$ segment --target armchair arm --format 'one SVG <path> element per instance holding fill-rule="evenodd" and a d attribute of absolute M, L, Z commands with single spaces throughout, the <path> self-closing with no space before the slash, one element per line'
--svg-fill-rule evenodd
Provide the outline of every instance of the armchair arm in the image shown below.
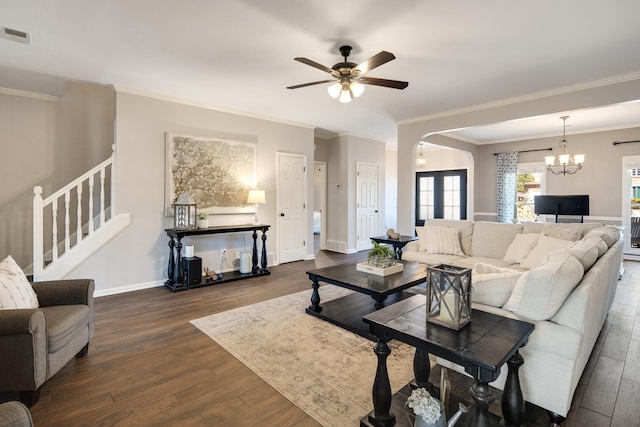
<path fill-rule="evenodd" d="M 37 295 L 40 306 L 68 305 L 73 304 L 80 304 L 89 305 L 92 311 L 93 305 L 93 294 L 95 285 L 93 279 L 69 279 L 67 280 L 60 280 L 33 282 L 32 286 Z"/>
<path fill-rule="evenodd" d="M 39 309 L 12 309 L 10 310 L 0 310 L 0 348 L 4 349 L 0 353 L 0 390 L 35 390 L 45 382 L 47 374 L 47 347 L 46 324 L 44 312 Z"/>

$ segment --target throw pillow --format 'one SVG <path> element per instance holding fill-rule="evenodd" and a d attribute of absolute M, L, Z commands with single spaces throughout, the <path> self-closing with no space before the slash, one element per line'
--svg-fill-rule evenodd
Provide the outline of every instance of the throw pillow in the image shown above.
<path fill-rule="evenodd" d="M 598 253 L 597 257 L 599 258 L 600 257 L 608 250 L 608 246 L 600 236 L 596 235 L 591 235 L 587 234 L 582 240 L 584 242 L 590 243 L 596 246 Z"/>
<path fill-rule="evenodd" d="M 496 267 L 489 264 L 475 263 L 472 269 L 472 283 L 473 289 L 471 295 L 472 301 L 478 303 L 495 307 L 502 307 L 509 298 L 516 283 L 523 272 L 504 268 Z"/>
<path fill-rule="evenodd" d="M 464 254 L 460 247 L 459 239 L 457 230 L 452 228 L 443 227 L 425 226 L 424 231 L 426 243 L 426 252 L 430 254 L 446 254 L 451 255 L 464 256 Z"/>
<path fill-rule="evenodd" d="M 541 235 L 540 233 L 533 233 L 529 234 L 517 234 L 514 240 L 507 249 L 505 256 L 503 260 L 511 264 L 520 264 L 529 254 L 536 245 Z"/>
<path fill-rule="evenodd" d="M 583 277 L 583 267 L 577 259 L 565 251 L 554 251 L 547 256 L 543 264 L 524 273 L 518 280 L 509 299 L 503 308 L 525 318 L 532 320 L 547 320 L 553 317 L 563 304 L 566 299 Z"/>
<path fill-rule="evenodd" d="M 17 264 L 13 258 L 9 255 L 4 260 L 0 262 L 0 309 L 13 309 L 36 308 L 39 306 L 37 296 L 22 270 Z"/>
<path fill-rule="evenodd" d="M 580 240 L 583 236 L 583 230 L 582 226 L 577 226 L 573 224 L 567 224 L 563 225 L 557 224 L 545 224 L 543 227 L 543 234 L 547 236 L 570 241 L 574 241 Z"/>
<path fill-rule="evenodd" d="M 585 273 L 591 268 L 596 261 L 598 257 L 598 250 L 595 242 L 588 242 L 581 240 L 574 243 L 567 248 L 567 252 L 576 257 L 583 266 Z"/>
<path fill-rule="evenodd" d="M 614 226 L 602 226 L 594 229 L 588 232 L 587 236 L 594 236 L 594 235 L 599 237 L 606 243 L 608 247 L 611 247 L 614 243 L 618 241 L 620 237 L 620 231 Z"/>
<path fill-rule="evenodd" d="M 536 245 L 520 265 L 522 267 L 528 269 L 534 268 L 540 265 L 545 257 L 551 252 L 565 249 L 573 243 L 569 241 L 541 235 Z"/>

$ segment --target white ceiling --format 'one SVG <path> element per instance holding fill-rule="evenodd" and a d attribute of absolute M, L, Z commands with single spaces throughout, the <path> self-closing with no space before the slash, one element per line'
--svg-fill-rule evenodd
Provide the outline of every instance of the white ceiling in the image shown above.
<path fill-rule="evenodd" d="M 640 74 L 640 1 L 555 0 L 521 1 L 487 0 L 430 1 L 426 0 L 267 0 L 180 0 L 1 0 L 0 25 L 31 33 L 32 45 L 0 39 L 0 87 L 59 95 L 65 79 L 88 81 L 199 102 L 225 109 L 318 127 L 320 132 L 347 133 L 395 143 L 397 131 L 396 122 L 616 77 Z M 341 59 L 337 48 L 344 43 L 355 47 L 349 60 L 359 63 L 385 49 L 398 58 L 371 71 L 366 76 L 408 81 L 410 86 L 404 91 L 368 85 L 362 97 L 347 105 L 328 97 L 325 84 L 287 91 L 286 86 L 326 79 L 329 74 L 292 60 L 300 55 L 330 67 Z M 562 125 L 559 114 L 457 131 L 456 136 L 477 144 L 560 134 Z M 567 133 L 597 129 L 623 128 L 640 125 L 640 103 L 630 103 L 601 110 L 568 112 Z"/>

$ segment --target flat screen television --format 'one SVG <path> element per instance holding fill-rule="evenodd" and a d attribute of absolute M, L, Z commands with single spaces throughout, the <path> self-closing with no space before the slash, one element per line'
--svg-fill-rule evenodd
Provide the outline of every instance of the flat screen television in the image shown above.
<path fill-rule="evenodd" d="M 589 215 L 589 195 L 543 195 L 534 197 L 534 213 L 537 215 L 543 214 L 556 215 L 556 223 L 558 215 L 585 216 Z"/>

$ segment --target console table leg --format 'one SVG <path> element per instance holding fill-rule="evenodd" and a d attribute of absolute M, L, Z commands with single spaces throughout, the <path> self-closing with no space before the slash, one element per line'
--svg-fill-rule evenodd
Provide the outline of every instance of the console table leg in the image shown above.
<path fill-rule="evenodd" d="M 168 281 L 167 279 L 168 284 L 173 284 L 174 282 L 175 262 L 174 253 L 175 241 L 173 237 L 171 237 L 168 244 L 169 246 L 169 257 L 168 264 L 167 273 Z"/>
<path fill-rule="evenodd" d="M 395 417 L 390 411 L 392 400 L 392 395 L 386 362 L 387 358 L 392 351 L 388 345 L 389 338 L 378 338 L 374 351 L 378 359 L 377 369 L 372 392 L 374 411 L 374 416 L 369 415 L 369 420 L 373 425 L 381 427 L 389 427 L 395 425 Z"/>
<path fill-rule="evenodd" d="M 253 239 L 252 258 L 252 273 L 256 273 L 258 270 L 258 256 L 257 243 L 257 239 L 258 235 L 256 230 L 254 230 L 252 235 Z"/>
<path fill-rule="evenodd" d="M 181 251 L 182 247 L 181 238 L 178 238 L 176 245 L 176 264 L 174 274 L 173 282 L 177 284 L 179 283 L 183 283 L 183 277 L 182 260 Z"/>
<path fill-rule="evenodd" d="M 419 349 L 416 349 L 414 356 L 413 363 L 413 367 L 416 385 L 420 388 L 425 388 L 427 391 L 432 392 L 431 386 L 429 382 L 430 370 L 429 355 L 427 351 Z"/>
<path fill-rule="evenodd" d="M 322 311 L 322 307 L 320 305 L 320 296 L 318 291 L 319 287 L 319 284 L 317 279 L 312 279 L 312 288 L 313 290 L 311 298 L 311 305 L 307 308 L 310 310 L 316 312 L 320 312 Z"/>
<path fill-rule="evenodd" d="M 475 427 L 489 427 L 490 424 L 489 419 L 489 414 L 488 407 L 496 399 L 487 382 L 477 381 L 470 389 L 475 405 L 472 422 L 471 425 Z"/>
<path fill-rule="evenodd" d="M 519 368 L 524 362 L 523 357 L 517 352 L 507 361 L 508 369 L 508 373 L 501 401 L 502 408 L 505 425 L 508 427 L 518 427 L 524 424 L 525 412 L 525 404 L 521 390 L 518 372 Z"/>
<path fill-rule="evenodd" d="M 263 229 L 261 239 L 262 239 L 262 243 L 261 264 L 261 272 L 266 272 L 267 270 L 267 259 L 266 242 L 267 238 L 266 235 L 266 231 L 267 230 Z"/>

